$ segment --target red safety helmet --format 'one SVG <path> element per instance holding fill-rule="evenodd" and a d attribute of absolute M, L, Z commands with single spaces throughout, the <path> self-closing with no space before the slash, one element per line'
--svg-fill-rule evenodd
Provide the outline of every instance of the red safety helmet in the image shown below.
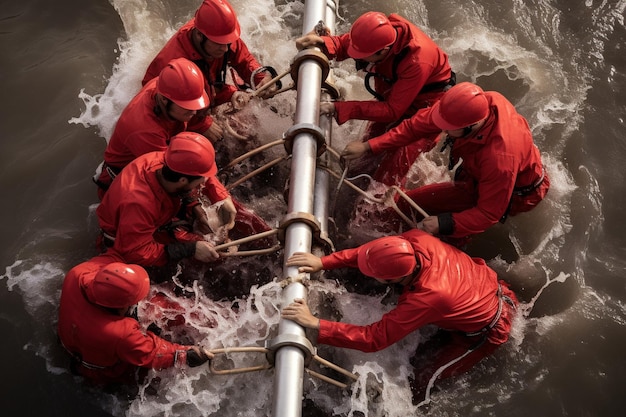
<path fill-rule="evenodd" d="M 94 278 L 85 288 L 86 295 L 89 300 L 98 305 L 111 308 L 125 308 L 134 305 L 144 298 L 148 293 L 150 285 L 149 277 L 145 269 L 138 265 L 127 264 L 119 262 L 114 262 L 105 266 L 98 272 Z"/>
<path fill-rule="evenodd" d="M 395 41 L 397 37 L 397 32 L 385 14 L 378 12 L 367 12 L 358 18 L 354 23 L 350 31 L 350 41 L 347 52 L 350 57 L 354 59 L 361 59 L 372 55 L 388 46 L 392 45 Z"/>
<path fill-rule="evenodd" d="M 230 44 L 236 41 L 240 38 L 241 29 L 235 12 L 232 6 L 225 0 L 204 0 L 195 15 L 195 26 L 205 37 L 214 42 L 220 44 Z"/>
<path fill-rule="evenodd" d="M 165 153 L 165 164 L 172 170 L 183 175 L 209 177 L 214 176 L 217 172 L 217 168 L 215 162 L 215 153 L 213 145 L 207 138 L 200 134 L 192 132 L 183 132 L 176 135 L 171 139 L 168 147 Z"/>
<path fill-rule="evenodd" d="M 433 105 L 432 112 L 432 119 L 436 126 L 443 130 L 458 130 L 472 125 L 486 118 L 489 114 L 489 104 L 484 92 L 479 86 L 469 82 L 463 82 L 454 86 L 447 91 L 440 100 Z"/>
<path fill-rule="evenodd" d="M 210 101 L 204 87 L 205 82 L 204 77 L 196 64 L 185 58 L 178 58 L 170 61 L 161 71 L 156 84 L 156 91 L 182 108 L 189 110 L 199 110 L 208 107 Z"/>
<path fill-rule="evenodd" d="M 390 236 L 377 239 L 362 245 L 358 250 L 358 267 L 361 272 L 366 275 L 372 277 L 385 280 L 392 280 L 404 277 L 413 273 L 417 265 L 414 249 L 406 239 L 395 236 Z"/>

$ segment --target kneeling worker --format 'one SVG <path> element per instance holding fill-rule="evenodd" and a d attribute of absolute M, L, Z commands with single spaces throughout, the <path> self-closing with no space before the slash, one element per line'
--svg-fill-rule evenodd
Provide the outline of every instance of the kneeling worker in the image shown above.
<path fill-rule="evenodd" d="M 186 346 L 170 342 L 141 327 L 138 321 L 129 315 L 132 307 L 147 296 L 150 284 L 147 272 L 140 266 L 118 262 L 121 258 L 110 253 L 93 258 L 71 269 L 66 276 L 63 284 L 59 310 L 58 335 L 62 344 L 72 357 L 72 371 L 96 383 L 134 383 L 137 368 L 152 368 L 157 370 L 185 364 L 193 367 L 203 364 L 213 356 L 210 352 L 197 346 Z"/>
<path fill-rule="evenodd" d="M 313 316 L 304 300 L 297 299 L 282 310 L 282 317 L 294 321 L 304 327 L 318 330 L 318 343 L 370 352 L 382 350 L 422 327 L 431 324 L 450 331 L 452 342 L 440 350 L 428 368 L 445 368 L 439 377 L 444 378 L 465 372 L 508 340 L 517 300 L 514 294 L 480 258 L 472 258 L 460 250 L 443 242 L 421 230 L 415 229 L 398 236 L 390 236 L 377 239 L 356 248 L 343 250 L 320 258 L 312 254 L 299 252 L 293 254 L 286 262 L 286 266 L 300 266 L 299 271 L 308 273 L 344 267 L 358 268 L 362 273 L 384 283 L 403 285 L 403 291 L 395 308 L 386 314 L 377 322 L 365 326 L 324 320 Z M 425 388 L 433 373 L 426 374 L 421 369 L 415 371 L 418 388 Z"/>

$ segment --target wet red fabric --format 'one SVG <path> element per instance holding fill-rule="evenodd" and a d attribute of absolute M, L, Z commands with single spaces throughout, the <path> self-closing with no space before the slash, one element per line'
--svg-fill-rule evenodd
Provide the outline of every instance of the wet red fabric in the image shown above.
<path fill-rule="evenodd" d="M 74 356 L 89 364 L 104 369 L 94 369 L 78 364 L 75 369 L 82 375 L 98 383 L 116 382 L 121 383 L 132 382 L 134 373 L 138 367 L 160 369 L 174 366 L 177 356 L 179 365 L 185 363 L 187 347 L 167 341 L 142 328 L 134 318 L 118 316 L 109 310 L 92 303 L 85 296 L 83 288 L 91 283 L 96 275 L 106 264 L 123 261 L 121 257 L 112 252 L 94 258 L 71 269 L 66 276 L 63 284 L 59 309 L 58 334 L 63 346 Z"/>
<path fill-rule="evenodd" d="M 164 244 L 155 239 L 155 233 L 161 227 L 167 225 L 175 218 L 181 207 L 181 196 L 168 194 L 158 182 L 156 172 L 164 166 L 164 152 L 152 152 L 141 156 L 126 166 L 110 187 L 96 211 L 100 227 L 108 235 L 115 237 L 113 248 L 124 257 L 126 262 L 139 264 L 145 266 L 161 266 L 167 264 L 168 258 Z M 218 202 L 229 196 L 217 177 L 210 177 L 205 184 L 206 193 Z"/>
<path fill-rule="evenodd" d="M 361 325 L 320 320 L 318 343 L 370 352 L 384 349 L 425 325 L 434 325 L 447 330 L 463 332 L 476 332 L 488 326 L 496 315 L 500 304 L 498 293 L 498 281 L 496 273 L 479 258 L 472 258 L 463 252 L 420 230 L 412 230 L 401 235 L 410 242 L 422 267 L 418 275 L 411 285 L 405 287 L 395 308 L 381 317 L 380 321 L 367 325 Z M 343 267 L 355 267 L 358 263 L 358 247 L 337 252 L 322 258 L 323 269 L 333 269 Z M 503 315 L 487 335 L 487 342 L 498 345 L 507 341 L 511 326 L 508 316 Z M 504 294 L 516 301 L 515 295 L 501 281 Z M 379 261 L 384 264 L 385 259 Z"/>
<path fill-rule="evenodd" d="M 171 59 L 183 57 L 195 62 L 201 70 L 205 78 L 206 88 L 212 107 L 228 102 L 233 94 L 238 90 L 237 86 L 230 84 L 217 85 L 216 81 L 223 66 L 224 57 L 206 62 L 195 48 L 192 42 L 191 34 L 195 23 L 194 17 L 178 30 L 166 44 L 149 65 L 142 81 L 143 86 L 152 79 L 158 76 L 160 72 Z M 243 40 L 239 39 L 230 45 L 230 51 L 228 55 L 228 66 L 234 69 L 240 78 L 249 83 L 253 72 L 262 66 L 250 52 Z M 190 129 L 199 132 L 205 132 L 212 123 L 212 117 L 206 116 L 194 118 L 190 123 Z M 254 81 L 257 85 L 264 77 L 266 73 L 260 72 L 255 75 Z"/>
<path fill-rule="evenodd" d="M 186 130 L 187 123 L 177 121 L 169 118 L 164 115 L 158 115 L 154 112 L 157 105 L 155 98 L 156 90 L 156 79 L 149 82 L 130 102 L 121 113 L 104 153 L 104 162 L 109 166 L 119 170 L 123 168 L 137 157 L 146 153 L 156 151 L 164 151 L 167 147 L 171 138 L 177 134 Z M 111 178 L 105 169 L 100 176 L 99 181 L 106 185 L 111 184 Z"/>
<path fill-rule="evenodd" d="M 391 84 L 380 77 L 375 77 L 374 90 L 383 97 L 385 101 L 335 101 L 337 123 L 341 124 L 352 119 L 367 120 L 386 123 L 393 123 L 405 117 L 409 117 L 419 109 L 426 107 L 438 100 L 443 93 L 436 91 L 419 94 L 423 87 L 430 84 L 446 81 L 450 79 L 452 71 L 449 64 L 447 55 L 424 32 L 407 20 L 396 14 L 390 14 L 389 20 L 398 33 L 398 37 L 386 59 L 374 65 L 373 72 L 380 74 L 388 80 L 393 80 L 396 76 L 398 80 Z M 349 42 L 349 33 L 338 36 L 323 37 L 328 57 L 340 61 L 348 58 L 347 49 Z M 409 52 L 398 62 L 394 75 L 394 58 L 407 47 Z"/>
<path fill-rule="evenodd" d="M 496 223 L 507 213 L 512 215 L 531 210 L 544 198 L 548 191 L 550 183 L 548 176 L 544 171 L 540 153 L 534 142 L 527 122 L 504 96 L 496 92 L 486 92 L 490 107 L 490 113 L 483 127 L 468 137 L 456 139 L 450 153 L 451 165 L 455 165 L 460 160 L 464 161 L 455 178 L 457 185 L 426 186 L 406 192 L 419 206 L 429 206 L 430 210 L 423 207 L 431 215 L 451 212 L 455 227 L 451 237 L 465 237 L 480 233 Z M 438 131 L 431 118 L 431 109 L 423 109 L 387 133 L 368 142 L 375 153 L 407 144 Z M 514 189 L 535 184 L 544 174 L 544 179 L 540 186 L 523 196 L 515 195 Z M 450 209 L 456 206 L 458 210 Z"/>

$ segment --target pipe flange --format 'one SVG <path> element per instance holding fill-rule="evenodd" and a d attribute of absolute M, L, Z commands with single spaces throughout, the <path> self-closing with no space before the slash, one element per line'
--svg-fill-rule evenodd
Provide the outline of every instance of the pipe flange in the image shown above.
<path fill-rule="evenodd" d="M 317 145 L 317 156 L 319 157 L 325 152 L 326 148 L 325 135 L 323 130 L 317 125 L 309 123 L 300 123 L 289 128 L 283 135 L 285 151 L 290 155 L 292 154 L 293 146 L 293 141 L 298 134 L 311 134 L 316 139 Z"/>
<path fill-rule="evenodd" d="M 330 62 L 324 53 L 316 49 L 307 48 L 300 51 L 294 58 L 290 66 L 290 74 L 296 88 L 298 84 L 298 77 L 300 65 L 307 60 L 313 60 L 322 68 L 322 77 L 321 81 L 324 82 L 328 76 L 330 71 Z"/>
<path fill-rule="evenodd" d="M 306 368 L 309 365 L 314 355 L 316 355 L 316 350 L 307 338 L 293 334 L 282 334 L 271 340 L 266 340 L 265 347 L 268 351 L 266 354 L 267 361 L 273 366 L 275 365 L 275 354 L 280 348 L 290 346 L 299 348 L 304 353 L 304 364 Z"/>
<path fill-rule="evenodd" d="M 319 221 L 312 214 L 304 212 L 294 212 L 286 214 L 277 228 L 279 231 L 278 236 L 279 240 L 284 242 L 284 236 L 285 236 L 287 227 L 292 224 L 298 222 L 303 223 L 312 229 L 313 235 L 319 237 L 321 233 L 321 227 Z"/>
<path fill-rule="evenodd" d="M 325 80 L 322 84 L 322 88 L 329 94 L 331 98 L 335 100 L 339 100 L 341 96 L 341 94 L 338 88 L 332 83 L 327 80 Z"/>

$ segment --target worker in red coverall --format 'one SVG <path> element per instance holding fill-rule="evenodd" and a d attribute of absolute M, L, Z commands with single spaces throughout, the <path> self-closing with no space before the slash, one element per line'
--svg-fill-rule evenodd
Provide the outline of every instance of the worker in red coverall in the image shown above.
<path fill-rule="evenodd" d="M 449 89 L 440 101 L 431 107 L 423 110 L 385 134 L 369 141 L 369 146 L 374 153 L 398 146 L 442 130 L 446 137 L 442 150 L 450 146 L 449 170 L 461 162 L 455 173 L 454 182 L 427 185 L 407 191 L 408 196 L 429 215 L 418 224 L 427 232 L 449 238 L 461 240 L 483 232 L 499 221 L 504 222 L 507 216 L 529 211 L 538 205 L 548 192 L 550 181 L 542 163 L 540 151 L 534 143 L 528 123 L 505 97 L 494 91 L 485 92 L 475 84 L 464 82 Z M 408 205 L 401 201 L 399 207 L 408 212 Z"/>
<path fill-rule="evenodd" d="M 122 111 L 104 153 L 104 162 L 94 180 L 99 187 L 99 195 L 101 199 L 115 177 L 127 165 L 137 157 L 149 152 L 165 150 L 174 135 L 188 130 L 188 123 L 197 112 L 209 106 L 210 100 L 204 89 L 204 78 L 198 67 L 192 62 L 184 58 L 178 58 L 167 63 L 156 78 L 150 80 Z"/>
<path fill-rule="evenodd" d="M 122 256 L 125 262 L 148 266 L 164 266 L 169 262 L 191 257 L 202 262 L 216 261 L 220 257 L 211 244 L 200 235 L 182 230 L 171 223 L 174 218 L 182 219 L 192 211 L 201 230 L 211 230 L 203 210 L 197 210 L 200 204 L 197 198 L 200 186 L 204 186 L 204 192 L 213 202 L 224 201 L 223 208 L 230 216 L 230 224 L 234 223 L 236 211 L 227 191 L 215 176 L 217 171 L 213 146 L 205 137 L 197 133 L 183 132 L 173 137 L 165 152 L 152 152 L 142 155 L 126 166 L 113 182 L 96 211 L 104 242 Z"/>
<path fill-rule="evenodd" d="M 197 112 L 209 106 L 209 99 L 205 89 L 204 77 L 196 65 L 185 58 L 178 58 L 170 61 L 161 71 L 158 77 L 149 81 L 141 91 L 136 95 L 122 112 L 117 122 L 113 133 L 104 152 L 104 161 L 97 171 L 94 181 L 98 186 L 98 195 L 101 200 L 115 177 L 120 173 L 123 168 L 136 158 L 148 152 L 165 150 L 173 136 L 188 129 L 188 123 Z M 230 209 L 233 204 L 236 210 L 234 231 L 243 237 L 266 231 L 271 228 L 262 219 L 235 199 L 229 198 L 228 204 L 219 209 Z M 209 199 L 215 203 L 214 196 L 208 195 Z M 207 186 L 206 191 L 212 190 Z M 229 217 L 228 213 L 223 217 Z M 222 190 L 222 194 L 227 192 Z"/>
<path fill-rule="evenodd" d="M 234 8 L 225 0 L 204 0 L 193 18 L 181 27 L 165 45 L 150 64 L 141 83 L 145 86 L 149 81 L 158 76 L 161 70 L 173 59 L 183 57 L 196 63 L 205 77 L 205 88 L 210 98 L 211 108 L 230 101 L 235 108 L 241 108 L 249 101 L 251 94 L 240 89 L 249 87 L 257 88 L 270 81 L 275 71 L 269 67 L 261 66 L 240 38 L 241 30 Z M 200 132 L 214 143 L 223 137 L 223 129 L 214 122 L 208 111 L 200 112 L 190 121 L 190 130 Z M 225 83 L 229 67 L 232 75 L 244 85 L 240 86 Z M 272 86 L 263 92 L 261 96 L 271 93 L 276 86 Z"/>
<path fill-rule="evenodd" d="M 376 322 L 368 325 L 357 325 L 319 319 L 312 315 L 304 300 L 297 299 L 282 310 L 282 317 L 296 322 L 304 327 L 318 330 L 318 343 L 370 352 L 382 350 L 425 325 L 433 324 L 450 333 L 452 342 L 439 350 L 436 358 L 427 365 L 429 370 L 439 370 L 441 378 L 452 376 L 466 371 L 508 340 L 517 303 L 516 296 L 480 258 L 472 258 L 463 252 L 420 230 L 415 229 L 398 236 L 390 236 L 377 239 L 356 248 L 343 250 L 321 258 L 309 253 L 295 252 L 286 262 L 286 266 L 299 266 L 299 272 L 309 273 L 345 267 L 357 268 L 365 275 L 387 284 L 400 284 L 404 288 L 396 307 Z M 434 375 L 419 368 L 416 372 L 418 386 L 423 389 Z M 462 358 L 457 362 L 450 364 L 455 358 Z"/>
<path fill-rule="evenodd" d="M 366 12 L 355 21 L 349 33 L 338 36 L 319 36 L 312 32 L 295 41 L 298 49 L 318 47 L 331 59 L 340 61 L 349 58 L 355 59 L 357 69 L 366 71 L 365 88 L 375 96 L 375 101 L 340 101 L 321 104 L 320 112 L 334 114 L 338 123 L 342 124 L 351 119 L 375 121 L 365 139 L 382 134 L 385 130 L 412 115 L 419 109 L 430 106 L 439 100 L 446 88 L 455 84 L 455 76 L 449 64 L 447 55 L 421 30 L 403 17 L 393 14 L 387 16 L 379 12 Z M 379 168 L 374 175 L 375 179 L 389 185 L 399 181 L 386 175 L 392 166 L 396 172 L 401 166 L 406 172 L 420 152 L 429 150 L 429 141 L 423 144 L 413 143 L 400 150 L 395 150 L 384 157 Z M 348 144 L 342 154 L 348 156 L 365 145 L 359 140 Z M 370 83 L 374 77 L 374 88 Z"/>
<path fill-rule="evenodd" d="M 121 258 L 111 252 L 94 258 L 71 269 L 66 276 L 62 288 L 58 320 L 58 335 L 62 344 L 72 357 L 71 370 L 98 384 L 140 382 L 135 380 L 137 368 L 151 368 L 157 370 L 184 365 L 199 366 L 214 356 L 203 348 L 172 343 L 141 327 L 137 320 L 131 315 L 135 305 L 148 294 L 150 283 L 147 272 L 140 266 L 120 262 Z"/>

